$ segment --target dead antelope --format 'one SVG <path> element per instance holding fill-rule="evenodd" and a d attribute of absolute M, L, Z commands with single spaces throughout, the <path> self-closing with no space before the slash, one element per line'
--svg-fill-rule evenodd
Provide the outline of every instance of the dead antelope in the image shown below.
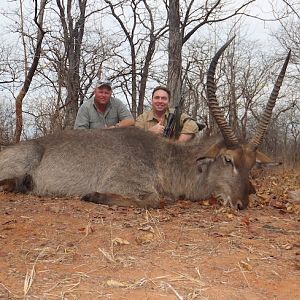
<path fill-rule="evenodd" d="M 212 138 L 201 140 L 195 144 L 178 144 L 136 128 L 120 128 L 108 130 L 72 130 L 24 142 L 10 146 L 0 153 L 0 185 L 5 186 L 9 185 L 12 191 L 30 192 L 39 195 L 72 196 L 80 196 L 83 200 L 110 205 L 145 207 L 160 207 L 162 202 L 173 202 L 181 197 L 195 201 L 214 196 L 234 208 L 243 209 L 247 207 L 251 187 L 249 183 L 249 172 L 257 160 L 262 159 L 257 149 L 263 139 L 285 72 L 290 56 L 289 52 L 262 117 L 256 134 L 248 144 L 241 144 L 235 134 L 226 121 L 216 99 L 216 86 L 214 80 L 215 69 L 219 58 L 229 43 L 229 42 L 217 52 L 211 63 L 207 78 L 207 92 L 209 107 L 220 129 L 223 138 L 217 140 Z"/>

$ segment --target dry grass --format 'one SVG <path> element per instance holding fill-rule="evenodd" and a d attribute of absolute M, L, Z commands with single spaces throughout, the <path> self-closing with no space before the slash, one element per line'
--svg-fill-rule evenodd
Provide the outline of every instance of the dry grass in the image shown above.
<path fill-rule="evenodd" d="M 238 213 L 215 205 L 185 202 L 160 210 L 148 210 L 113 208 L 84 203 L 70 199 L 51 199 L 17 195 L 0 195 L 0 211 L 3 218 L 0 225 L 0 236 L 2 248 L 0 252 L 0 299 L 89 299 L 182 299 L 186 300 L 203 299 L 274 299 L 283 300 L 300 298 L 299 221 L 296 203 L 289 202 L 288 195 L 291 188 L 299 189 L 293 175 L 287 178 L 286 172 L 281 179 L 273 175 L 257 182 L 259 193 L 263 198 L 256 199 L 248 211 Z M 280 203 L 272 204 L 274 194 Z M 280 187 L 280 182 L 285 182 L 286 187 Z M 287 204 L 293 204 L 293 210 L 289 209 Z"/>

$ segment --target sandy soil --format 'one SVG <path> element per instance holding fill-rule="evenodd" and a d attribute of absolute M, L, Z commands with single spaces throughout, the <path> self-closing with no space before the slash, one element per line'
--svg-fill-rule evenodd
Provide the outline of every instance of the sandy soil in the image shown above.
<path fill-rule="evenodd" d="M 257 195 L 252 197 L 250 208 L 245 211 L 237 212 L 221 207 L 212 199 L 197 203 L 182 201 L 162 209 L 154 210 L 130 209 L 103 206 L 82 202 L 78 199 L 60 199 L 0 193 L 0 299 L 147 299 L 151 300 L 192 299 L 300 299 L 300 193 L 289 193 L 300 189 L 300 172 L 280 170 L 269 172 L 263 171 L 253 175 L 252 181 L 257 188 Z"/>

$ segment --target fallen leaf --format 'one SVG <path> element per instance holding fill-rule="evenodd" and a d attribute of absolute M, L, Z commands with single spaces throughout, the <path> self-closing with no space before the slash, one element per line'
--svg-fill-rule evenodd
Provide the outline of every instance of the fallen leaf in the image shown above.
<path fill-rule="evenodd" d="M 126 240 L 121 238 L 116 237 L 118 238 L 113 239 L 112 242 L 114 245 L 127 245 L 131 244 Z"/>
<path fill-rule="evenodd" d="M 267 200 L 269 198 L 266 194 L 262 193 L 257 193 L 257 196 L 262 199 L 265 200 Z"/>
<path fill-rule="evenodd" d="M 136 237 L 136 240 L 137 244 L 141 245 L 142 244 L 146 244 L 151 243 L 154 239 L 154 234 L 151 232 L 147 232 L 149 233 L 145 233 Z"/>
<path fill-rule="evenodd" d="M 225 214 L 227 218 L 232 219 L 234 218 L 234 215 L 231 213 L 227 213 Z"/>
<path fill-rule="evenodd" d="M 250 271 L 252 271 L 253 267 L 248 263 L 244 261 L 240 261 L 239 263 L 241 267 L 245 270 Z"/>
<path fill-rule="evenodd" d="M 293 245 L 289 243 L 282 245 L 281 248 L 287 250 L 291 250 L 293 247 Z"/>
<path fill-rule="evenodd" d="M 270 204 L 272 207 L 280 209 L 285 209 L 286 207 L 284 203 L 280 201 L 272 201 Z"/>
<path fill-rule="evenodd" d="M 109 280 L 107 280 L 106 284 L 110 287 L 128 287 L 128 284 L 126 282 L 122 282 L 111 279 Z"/>
<path fill-rule="evenodd" d="M 250 224 L 250 221 L 248 216 L 244 216 L 241 221 L 243 222 L 241 223 L 243 223 L 247 226 L 251 225 Z"/>
<path fill-rule="evenodd" d="M 154 230 L 152 226 L 150 225 L 144 225 L 146 226 L 139 227 L 138 230 L 145 231 L 149 231 L 153 233 L 154 233 Z"/>
<path fill-rule="evenodd" d="M 206 206 L 210 206 L 210 204 L 209 200 L 205 200 L 201 202 L 201 205 Z"/>

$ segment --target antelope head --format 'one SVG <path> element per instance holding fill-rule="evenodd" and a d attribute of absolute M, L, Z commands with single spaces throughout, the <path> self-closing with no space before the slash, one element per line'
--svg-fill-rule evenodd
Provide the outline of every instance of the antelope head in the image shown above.
<path fill-rule="evenodd" d="M 267 162 L 268 158 L 263 154 L 257 150 L 259 146 L 262 142 L 276 102 L 280 88 L 282 84 L 290 57 L 292 51 L 289 51 L 279 75 L 277 79 L 272 92 L 259 122 L 256 133 L 252 139 L 247 143 L 240 143 L 234 131 L 226 120 L 217 100 L 216 95 L 215 70 L 219 59 L 222 54 L 234 38 L 232 38 L 217 52 L 211 62 L 207 76 L 207 92 L 208 106 L 221 132 L 224 142 L 221 144 L 214 144 L 205 155 L 213 160 L 218 160 L 223 162 L 222 168 L 227 168 L 226 174 L 219 182 L 215 189 L 215 196 L 224 202 L 222 204 L 227 204 L 236 209 L 243 209 L 247 207 L 249 202 L 249 194 L 253 188 L 249 180 L 249 173 L 257 161 L 260 162 Z M 230 181 L 231 185 L 225 182 Z"/>

